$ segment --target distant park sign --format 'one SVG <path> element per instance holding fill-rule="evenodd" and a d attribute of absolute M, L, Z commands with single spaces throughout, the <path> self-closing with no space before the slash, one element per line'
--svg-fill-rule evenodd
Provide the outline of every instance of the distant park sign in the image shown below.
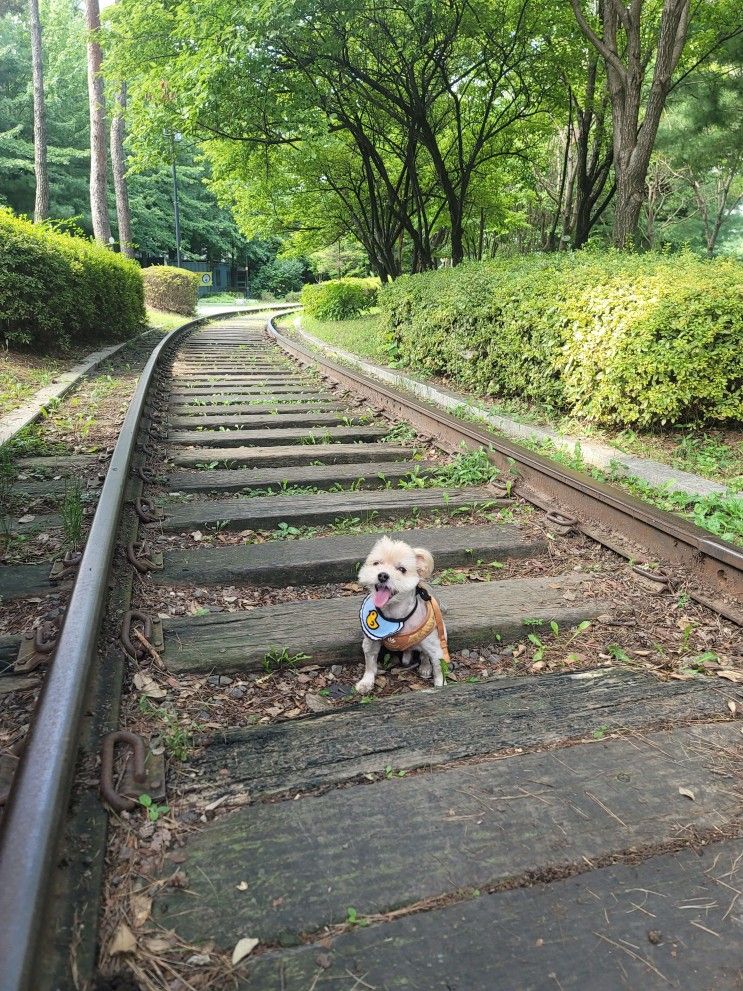
<path fill-rule="evenodd" d="M 213 278 L 212 273 L 204 272 L 200 274 L 200 285 L 203 287 L 211 287 L 213 283 Z"/>

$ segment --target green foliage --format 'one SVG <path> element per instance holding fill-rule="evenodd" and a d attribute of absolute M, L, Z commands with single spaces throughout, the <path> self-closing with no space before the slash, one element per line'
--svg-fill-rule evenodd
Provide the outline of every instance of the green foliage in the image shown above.
<path fill-rule="evenodd" d="M 195 314 L 199 281 L 198 274 L 188 270 L 165 265 L 147 267 L 142 273 L 145 290 L 145 298 L 147 305 L 159 310 L 187 315 Z"/>
<path fill-rule="evenodd" d="M 446 463 L 435 468 L 429 477 L 429 484 L 446 487 L 457 487 L 475 485 L 487 485 L 495 481 L 501 476 L 501 472 L 488 456 L 487 452 L 481 448 L 459 452 Z"/>
<path fill-rule="evenodd" d="M 383 361 L 387 360 L 387 350 L 381 316 L 378 312 L 366 314 L 344 321 L 320 321 L 303 311 L 301 318 L 302 329 L 312 336 L 333 346 L 348 350 L 360 356 Z M 296 318 L 293 316 L 284 321 L 284 326 L 290 326 Z"/>
<path fill-rule="evenodd" d="M 743 373 L 740 360 L 743 293 L 739 263 L 729 260 L 703 261 L 691 255 L 628 254 L 583 252 L 488 262 L 404 277 L 380 291 L 380 303 L 393 341 L 403 362 L 415 369 L 445 377 L 487 395 L 527 399 L 607 425 L 643 427 L 678 423 L 735 421 L 743 415 Z"/>
<path fill-rule="evenodd" d="M 76 0 L 40 0 L 44 55 L 44 85 L 47 127 L 50 192 L 50 215 L 56 219 L 72 221 L 91 233 L 89 194 L 89 119 L 84 16 Z M 20 214 L 33 214 L 35 192 L 30 40 L 27 5 L 23 3 L 16 9 L 0 3 L 0 64 L 0 202 Z"/>
<path fill-rule="evenodd" d="M 160 817 L 166 815 L 169 811 L 169 806 L 157 804 L 148 793 L 138 796 L 137 802 L 146 810 L 148 819 L 153 823 L 158 821 Z"/>
<path fill-rule="evenodd" d="M 65 540 L 65 546 L 72 550 L 78 550 L 82 544 L 83 538 L 84 511 L 83 490 L 81 482 L 77 477 L 66 481 L 63 501 L 61 509 L 62 524 Z"/>
<path fill-rule="evenodd" d="M 86 239 L 57 232 L 47 225 L 36 225 L 15 216 L 8 210 L 0 209 L 0 327 L 6 342 L 64 349 L 74 343 L 112 341 L 128 338 L 141 329 L 145 321 L 142 275 L 138 264 Z"/>
<path fill-rule="evenodd" d="M 303 663 L 312 659 L 310 655 L 300 652 L 292 654 L 287 648 L 271 647 L 262 660 L 262 665 L 265 672 L 270 673 L 283 668 L 293 668 L 298 666 Z"/>
<path fill-rule="evenodd" d="M 320 320 L 340 321 L 354 318 L 376 306 L 379 285 L 379 281 L 373 278 L 361 279 L 349 279 L 331 280 L 316 284 L 308 284 L 302 290 L 301 301 L 307 312 L 312 316 Z"/>
<path fill-rule="evenodd" d="M 292 258 L 276 258 L 263 265 L 251 281 L 250 286 L 252 293 L 259 298 L 265 297 L 280 298 L 290 293 L 295 293 L 301 290 L 307 270 L 307 265 L 303 260 Z"/>

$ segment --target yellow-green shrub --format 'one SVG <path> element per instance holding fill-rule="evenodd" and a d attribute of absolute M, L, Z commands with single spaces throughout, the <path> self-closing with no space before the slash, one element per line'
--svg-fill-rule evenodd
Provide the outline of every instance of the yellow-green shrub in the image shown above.
<path fill-rule="evenodd" d="M 8 209 L 0 209 L 0 333 L 10 344 L 38 344 L 45 348 L 63 349 L 77 343 L 111 341 L 128 338 L 141 329 L 145 321 L 141 272 L 139 265 L 89 240 L 57 232 L 45 225 L 36 225 L 13 215 Z"/>
<path fill-rule="evenodd" d="M 379 286 L 379 280 L 374 278 L 344 278 L 313 284 L 307 284 L 303 287 L 300 300 L 307 312 L 318 319 L 338 321 L 353 318 L 376 306 Z"/>
<path fill-rule="evenodd" d="M 145 290 L 145 300 L 148 306 L 161 310 L 186 315 L 195 315 L 200 279 L 198 274 L 192 271 L 172 266 L 160 265 L 146 268 L 142 272 Z"/>
<path fill-rule="evenodd" d="M 604 425 L 643 427 L 676 423 L 733 421 L 743 417 L 743 285 L 741 264 L 731 260 L 703 260 L 691 255 L 626 254 L 585 252 L 573 255 L 539 256 L 469 265 L 402 278 L 380 291 L 380 303 L 399 359 L 411 367 L 444 376 L 486 395 L 524 398 L 559 410 L 568 410 Z"/>

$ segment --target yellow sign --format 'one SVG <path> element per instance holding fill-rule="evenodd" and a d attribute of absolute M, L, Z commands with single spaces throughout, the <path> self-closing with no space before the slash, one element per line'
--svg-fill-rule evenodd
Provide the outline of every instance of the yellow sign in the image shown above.
<path fill-rule="evenodd" d="M 212 273 L 204 272 L 200 274 L 200 285 L 204 287 L 211 287 L 213 283 L 213 278 Z"/>

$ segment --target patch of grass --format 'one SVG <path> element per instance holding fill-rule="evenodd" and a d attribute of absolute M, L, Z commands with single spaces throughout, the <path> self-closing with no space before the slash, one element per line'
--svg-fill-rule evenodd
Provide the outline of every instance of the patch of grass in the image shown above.
<path fill-rule="evenodd" d="M 279 522 L 275 530 L 272 535 L 274 539 L 294 539 L 305 535 L 304 532 L 307 528 L 293 526 L 285 522 Z"/>
<path fill-rule="evenodd" d="M 381 439 L 382 443 L 399 444 L 403 444 L 411 442 L 415 440 L 417 436 L 416 430 L 409 424 L 403 421 L 393 426 Z"/>
<path fill-rule="evenodd" d="M 300 439 L 300 443 L 304 445 L 325 445 L 333 443 L 333 437 L 327 430 L 323 433 L 317 435 L 312 432 Z"/>
<path fill-rule="evenodd" d="M 467 583 L 467 576 L 464 572 L 454 568 L 448 568 L 443 570 L 433 579 L 432 584 L 443 585 Z"/>
<path fill-rule="evenodd" d="M 262 664 L 264 670 L 268 673 L 287 667 L 292 668 L 311 660 L 311 656 L 301 652 L 293 654 L 286 648 L 273 647 L 268 650 L 263 659 Z"/>
<path fill-rule="evenodd" d="M 61 508 L 62 524 L 65 547 L 70 550 L 78 550 L 82 544 L 83 540 L 84 505 L 82 484 L 78 478 L 72 478 L 65 481 L 64 497 Z"/>
<path fill-rule="evenodd" d="M 723 495 L 715 493 L 704 496 L 693 495 L 674 489 L 668 484 L 661 486 L 653 486 L 638 477 L 626 475 L 620 464 L 613 462 L 608 472 L 587 466 L 580 445 L 576 444 L 572 454 L 559 449 L 549 440 L 522 441 L 524 446 L 556 462 L 578 471 L 586 473 L 598 481 L 611 483 L 661 509 L 691 520 L 698 526 L 725 540 L 743 546 L 743 497 L 734 491 Z"/>
<path fill-rule="evenodd" d="M 177 314 L 159 310 L 148 306 L 146 307 L 147 313 L 148 324 L 151 329 L 163 333 L 167 333 L 173 330 L 192 319 L 181 314 Z"/>
<path fill-rule="evenodd" d="M 450 487 L 477 486 L 486 485 L 500 478 L 501 472 L 490 460 L 487 453 L 483 448 L 463 451 L 453 456 L 448 463 L 435 469 L 429 477 L 429 484 Z"/>
<path fill-rule="evenodd" d="M 21 457 L 37 457 L 61 455 L 69 453 L 69 449 L 66 444 L 45 438 L 42 423 L 36 422 L 24 428 L 4 446 L 9 455 L 14 458 Z"/>
<path fill-rule="evenodd" d="M 50 385 L 59 374 L 76 361 L 82 354 L 63 359 L 49 356 L 40 356 L 20 351 L 9 350 L 5 351 L 0 350 L 0 416 L 11 412 L 29 400 L 37 391 Z"/>
<path fill-rule="evenodd" d="M 311 486 L 303 486 L 291 484 L 287 481 L 282 481 L 277 489 L 271 486 L 264 489 L 258 488 L 246 488 L 242 489 L 240 494 L 249 498 L 278 495 L 318 495 L 321 491 L 319 488 Z"/>
<path fill-rule="evenodd" d="M 611 477 L 607 479 L 618 484 L 629 492 L 662 509 L 689 519 L 698 526 L 725 540 L 743 546 L 743 497 L 740 493 L 720 494 L 714 493 L 704 496 L 695 496 L 665 487 L 654 487 L 640 479 L 631 477 Z"/>
<path fill-rule="evenodd" d="M 743 489 L 743 440 L 727 440 L 727 434 L 723 432 L 700 432 L 686 431 L 679 437 L 677 430 L 661 434 L 640 434 L 630 430 L 626 430 L 608 440 L 610 444 L 622 451 L 652 458 L 685 471 L 695 473 L 738 489 Z"/>
<path fill-rule="evenodd" d="M 243 304 L 250 305 L 260 302 L 256 299 L 245 299 L 243 294 L 235 292 L 222 292 L 199 298 L 199 302 L 203 304 L 213 305 L 220 304 Z"/>
<path fill-rule="evenodd" d="M 11 524 L 10 515 L 13 510 L 15 500 L 12 494 L 12 489 L 15 473 L 10 452 L 6 446 L 1 446 L 0 451 L 0 535 L 5 541 L 9 540 L 11 533 Z"/>
<path fill-rule="evenodd" d="M 175 713 L 167 709 L 154 704 L 143 694 L 139 701 L 139 709 L 142 714 L 156 720 L 162 724 L 160 735 L 166 751 L 170 756 L 184 762 L 188 757 L 193 744 L 192 731 L 199 731 L 200 727 L 197 723 L 190 729 L 180 724 Z"/>
<path fill-rule="evenodd" d="M 381 313 L 377 310 L 373 310 L 356 318 L 338 321 L 322 321 L 303 313 L 301 317 L 301 327 L 309 334 L 331 345 L 344 349 L 362 357 L 385 362 L 389 357 L 389 343 L 386 338 Z M 296 317 L 290 315 L 282 319 L 281 323 L 285 329 L 293 329 Z"/>

